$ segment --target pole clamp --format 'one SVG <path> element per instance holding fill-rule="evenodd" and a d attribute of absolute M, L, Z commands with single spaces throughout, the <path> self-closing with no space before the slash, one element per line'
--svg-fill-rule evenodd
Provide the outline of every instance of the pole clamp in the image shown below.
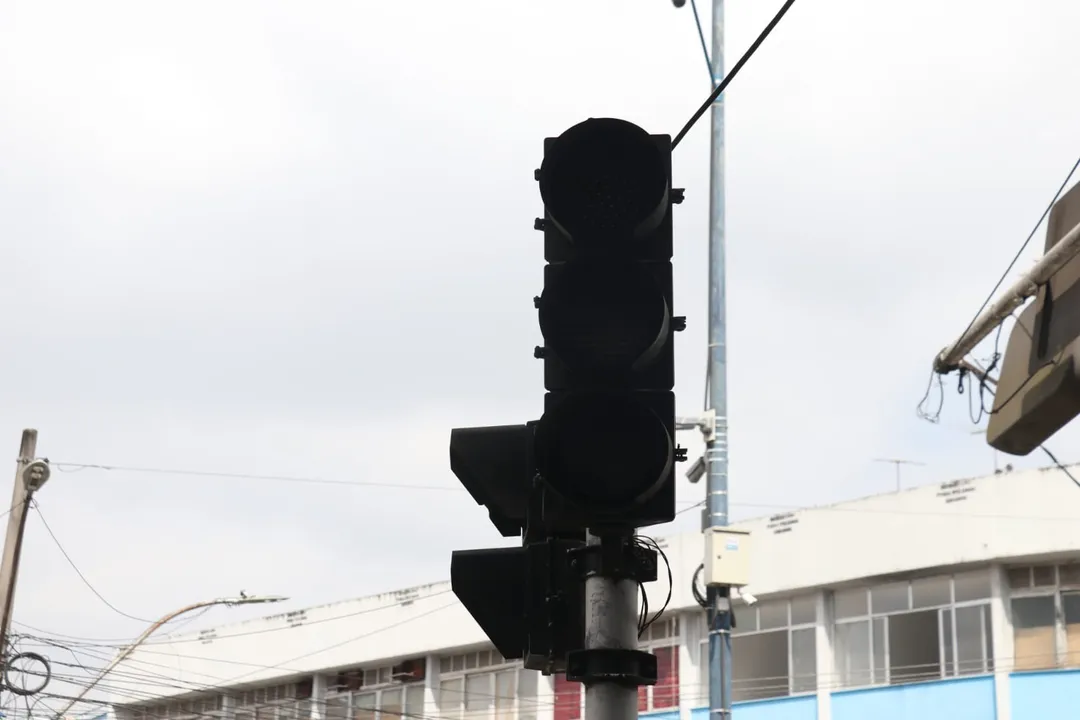
<path fill-rule="evenodd" d="M 657 684 L 657 657 L 650 653 L 638 650 L 604 648 L 572 651 L 568 654 L 566 676 L 567 680 L 588 685 L 601 682 L 613 683 L 623 687 L 632 688 Z"/>
<path fill-rule="evenodd" d="M 591 577 L 602 577 L 617 580 L 629 579 L 640 583 L 655 582 L 658 578 L 658 557 L 656 551 L 633 542 L 631 538 L 620 536 L 603 536 L 600 543 L 571 549 L 568 552 L 571 570 L 577 574 L 580 579 L 585 580 Z"/>

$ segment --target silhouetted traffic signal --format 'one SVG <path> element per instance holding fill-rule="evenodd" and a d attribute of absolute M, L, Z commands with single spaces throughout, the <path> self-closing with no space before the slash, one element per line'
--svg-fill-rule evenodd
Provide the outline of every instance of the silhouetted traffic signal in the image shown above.
<path fill-rule="evenodd" d="M 673 332 L 683 329 L 684 319 L 672 316 L 672 206 L 683 194 L 671 188 L 671 137 L 650 134 L 625 120 L 588 120 L 545 142 L 545 159 L 537 175 L 544 204 L 545 287 L 536 301 L 545 347 L 536 352 L 545 362 L 545 410 L 541 420 L 520 425 L 453 429 L 449 452 L 452 470 L 503 536 L 522 536 L 521 548 L 456 551 L 451 555 L 452 590 L 502 654 L 546 674 L 567 671 L 570 654 L 584 649 L 584 576 L 612 570 L 606 563 L 623 561 L 610 547 L 633 550 L 626 537 L 633 528 L 668 522 L 674 517 L 674 462 L 685 458 L 675 444 Z M 585 549 L 585 529 L 599 533 L 615 530 L 614 544 Z M 636 567 L 625 576 L 644 582 L 655 580 L 655 556 L 646 572 Z M 590 677 L 590 669 L 573 669 Z"/>
<path fill-rule="evenodd" d="M 533 451 L 534 423 L 516 425 L 452 429 L 450 444 L 450 462 L 452 470 L 475 501 L 488 509 L 491 521 L 504 537 L 520 536 L 525 528 L 529 495 L 536 473 Z"/>
<path fill-rule="evenodd" d="M 650 134 L 634 124 L 617 119 L 590 119 L 545 142 L 545 158 L 537 175 L 546 215 L 538 225 L 545 232 L 545 286 L 536 302 L 545 346 L 537 351 L 545 363 L 545 413 L 537 425 L 535 459 L 544 486 L 562 500 L 578 526 L 591 528 L 638 527 L 668 522 L 674 517 L 674 463 L 683 457 L 675 444 L 675 415 L 673 335 L 686 322 L 672 314 L 672 204 L 681 200 L 681 192 L 671 188 L 671 137 Z"/>
<path fill-rule="evenodd" d="M 557 538 L 550 538 L 544 541 L 528 543 L 525 547 L 454 551 L 451 560 L 451 589 L 501 654 L 508 659 L 524 659 L 525 668 L 540 670 L 547 674 L 565 671 L 568 652 L 582 648 L 584 636 L 584 583 L 571 567 L 569 552 L 585 545 L 582 541 Z"/>
<path fill-rule="evenodd" d="M 1028 455 L 1080 413 L 1080 256 L 1065 264 L 1039 291 L 1035 301 L 1022 311 L 1010 332 L 1003 359 L 987 429 L 987 441 L 994 448 L 1013 455 Z M 1045 252 L 1049 250 L 1080 222 L 1080 185 L 1076 185 L 1056 203 L 1049 216 Z"/>

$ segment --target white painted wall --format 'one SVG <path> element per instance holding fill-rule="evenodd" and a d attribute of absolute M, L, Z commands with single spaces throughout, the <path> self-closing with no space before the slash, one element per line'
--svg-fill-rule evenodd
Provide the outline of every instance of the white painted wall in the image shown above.
<path fill-rule="evenodd" d="M 999 559 L 1046 556 L 1080 549 L 1080 489 L 1059 470 L 1035 470 L 946 483 L 750 521 L 739 526 L 752 532 L 754 557 L 750 589 L 759 596 L 841 584 L 868 577 Z M 487 644 L 486 637 L 450 591 L 449 583 L 440 583 L 216 628 L 208 643 L 196 635 L 154 641 L 137 650 L 119 671 L 125 678 L 146 677 L 146 683 L 131 687 L 130 695 L 113 697 L 118 704 L 182 693 L 178 686 L 256 684 L 343 667 L 374 664 Z M 703 556 L 702 535 L 693 533 L 665 538 L 660 543 L 672 565 L 674 585 L 670 610 L 695 609 L 689 581 Z M 658 608 L 668 589 L 665 571 L 649 588 L 653 606 Z M 163 676 L 158 685 L 151 676 Z"/>

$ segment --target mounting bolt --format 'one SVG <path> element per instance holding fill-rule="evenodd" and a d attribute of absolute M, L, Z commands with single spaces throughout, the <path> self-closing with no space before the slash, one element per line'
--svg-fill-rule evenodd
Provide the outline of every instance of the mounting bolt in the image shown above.
<path fill-rule="evenodd" d="M 539 359 L 544 359 L 546 354 L 546 349 L 541 346 L 536 346 L 534 349 L 534 358 Z"/>
<path fill-rule="evenodd" d="M 684 316 L 676 316 L 672 318 L 672 330 L 675 332 L 680 332 L 685 330 L 687 326 L 686 317 Z"/>
<path fill-rule="evenodd" d="M 541 178 L 541 170 L 538 168 L 534 170 L 534 180 L 538 182 Z"/>
<path fill-rule="evenodd" d="M 685 188 L 672 188 L 670 196 L 673 204 L 680 204 L 684 201 L 685 197 Z"/>
<path fill-rule="evenodd" d="M 688 458 L 688 449 L 677 445 L 675 449 L 675 460 L 678 462 L 685 462 Z"/>
<path fill-rule="evenodd" d="M 540 296 L 534 296 L 533 301 L 534 308 L 539 309 L 542 301 Z"/>
<path fill-rule="evenodd" d="M 540 231 L 544 231 L 546 226 L 546 221 L 542 218 L 536 218 L 534 221 L 534 230 Z"/>

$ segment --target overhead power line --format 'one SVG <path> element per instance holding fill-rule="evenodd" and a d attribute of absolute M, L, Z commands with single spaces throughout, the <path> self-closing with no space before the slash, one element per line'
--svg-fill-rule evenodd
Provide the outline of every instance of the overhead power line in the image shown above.
<path fill-rule="evenodd" d="M 968 325 L 959 337 L 963 338 L 970 330 L 983 311 L 987 307 L 1018 261 L 1055 205 L 1064 190 L 1080 165 L 1080 157 L 1078 157 L 1068 174 L 1057 190 L 1039 218 L 1005 270 L 977 311 L 976 311 Z"/>
<path fill-rule="evenodd" d="M 459 492 L 462 488 L 444 485 L 418 485 L 395 483 L 278 475 L 231 472 L 190 470 L 155 467 L 141 467 L 106 464 L 63 462 L 51 461 L 50 465 L 62 471 L 74 471 L 92 469 L 113 472 L 140 473 L 212 478 L 256 480 L 297 483 L 404 489 L 447 491 Z"/>
<path fill-rule="evenodd" d="M 719 97 L 745 64 L 753 55 L 795 2 L 795 0 L 787 0 L 784 4 L 751 45 L 735 64 L 730 72 L 725 74 L 724 79 L 717 85 L 709 96 L 674 138 L 672 142 L 672 149 L 676 148 L 681 141 L 715 101 Z"/>
<path fill-rule="evenodd" d="M 372 483 L 358 480 L 328 479 L 281 475 L 267 475 L 248 473 L 205 471 L 152 467 L 127 466 L 118 464 L 64 463 L 50 462 L 50 466 L 71 468 L 75 470 L 88 469 L 115 472 L 155 474 L 249 480 L 256 480 L 366 487 L 373 486 L 415 490 L 429 490 L 465 492 L 462 487 Z M 841 507 L 837 505 L 814 506 L 770 503 L 742 503 L 732 503 L 733 507 L 785 512 L 808 511 L 846 512 L 920 516 L 980 517 L 986 519 L 1038 520 L 1075 522 L 1075 518 L 1052 516 L 1030 516 L 1003 514 L 972 514 L 964 513 Z M 679 501 L 683 507 L 678 514 L 691 511 L 703 505 L 701 501 Z M 1065 467 L 1058 464 L 1058 469 Z"/>
<path fill-rule="evenodd" d="M 38 516 L 50 537 L 65 559 L 85 585 L 99 600 L 116 613 L 126 618 L 145 623 L 150 623 L 151 621 L 129 614 L 119 609 L 103 596 L 86 577 L 73 560 L 57 537 L 41 512 L 39 504 L 36 500 L 31 500 L 31 508 L 37 512 Z"/>

